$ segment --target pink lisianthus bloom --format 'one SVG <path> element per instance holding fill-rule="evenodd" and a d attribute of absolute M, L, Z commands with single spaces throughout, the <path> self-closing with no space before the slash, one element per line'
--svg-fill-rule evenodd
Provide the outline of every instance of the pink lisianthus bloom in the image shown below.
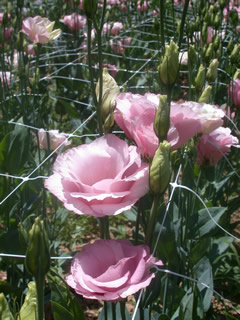
<path fill-rule="evenodd" d="M 120 22 L 116 22 L 112 23 L 105 23 L 103 26 L 103 34 L 107 34 L 108 33 L 112 35 L 116 35 L 122 30 L 123 26 L 124 25 Z"/>
<path fill-rule="evenodd" d="M 64 16 L 64 18 L 59 21 L 63 23 L 72 31 L 78 31 L 82 29 L 82 28 L 86 23 L 86 17 L 84 16 L 82 16 L 76 13 L 72 13 L 74 14 Z"/>
<path fill-rule="evenodd" d="M 239 147 L 239 142 L 237 138 L 231 135 L 231 130 L 228 128 L 220 127 L 213 131 L 209 134 L 201 136 L 197 144 L 198 154 L 197 163 L 201 165 L 206 165 L 213 166 L 217 164 L 224 156 L 226 154 L 230 151 L 231 146 Z"/>
<path fill-rule="evenodd" d="M 142 12 L 147 11 L 148 7 L 148 4 L 146 0 L 143 1 L 139 0 L 138 0 L 137 5 L 137 11 Z"/>
<path fill-rule="evenodd" d="M 134 246 L 127 239 L 119 239 L 117 240 L 97 240 L 92 244 L 88 244 L 83 247 L 82 251 L 76 254 L 71 265 L 71 274 L 66 279 L 67 284 L 74 289 L 76 293 L 81 295 L 86 298 L 91 299 L 95 299 L 107 301 L 118 301 L 124 299 L 149 285 L 155 275 L 149 271 L 155 265 L 163 265 L 161 261 L 153 257 L 150 253 L 149 247 L 145 245 Z"/>
<path fill-rule="evenodd" d="M 103 64 L 103 67 L 108 69 L 108 70 L 112 77 L 115 77 L 118 71 L 117 67 L 115 66 L 117 65 L 107 64 Z"/>
<path fill-rule="evenodd" d="M 11 73 L 7 71 L 5 72 L 0 72 L 0 82 L 1 86 L 5 86 L 5 87 L 10 85 L 11 81 Z"/>
<path fill-rule="evenodd" d="M 55 39 L 56 38 L 61 34 L 61 30 L 57 29 L 53 30 L 53 29 L 55 22 L 52 22 L 45 18 L 38 16 L 34 16 L 36 17 L 29 17 L 24 20 L 22 24 L 22 29 L 21 31 L 26 34 L 30 41 L 34 42 L 35 43 L 41 43 L 43 44 Z"/>
<path fill-rule="evenodd" d="M 66 146 L 72 143 L 65 138 L 67 137 L 65 133 L 59 133 L 59 131 L 57 130 L 51 130 L 47 131 L 47 133 L 44 129 L 39 129 L 38 132 L 38 137 L 39 141 L 40 149 L 48 150 L 48 139 L 47 134 L 48 131 L 49 138 L 49 147 L 50 151 L 51 151 L 55 150 L 58 146 L 62 144 L 62 145 Z"/>
<path fill-rule="evenodd" d="M 54 163 L 53 174 L 45 182 L 45 187 L 49 189 L 59 200 L 63 202 L 66 209 L 73 211 L 78 214 L 86 214 L 91 216 L 102 217 L 108 215 L 116 215 L 131 208 L 139 199 L 147 193 L 149 187 L 148 184 L 149 165 L 141 162 L 141 157 L 135 146 L 128 146 L 126 142 L 112 134 L 108 134 L 95 140 L 91 143 L 67 150 L 65 153 L 59 155 Z"/>
<path fill-rule="evenodd" d="M 140 152 L 145 157 L 152 159 L 158 147 L 158 139 L 154 132 L 153 125 L 154 119 L 159 103 L 159 95 L 148 93 L 143 96 L 139 94 L 123 93 L 117 97 L 116 102 L 117 102 L 114 117 L 116 122 L 123 131 L 124 131 L 128 138 L 135 142 Z M 170 128 L 167 139 L 171 146 L 172 151 L 177 149 L 184 145 L 188 140 L 198 133 L 203 133 L 210 132 L 223 124 L 224 112 L 216 107 L 210 105 L 193 102 L 187 102 L 180 104 L 172 102 L 170 112 Z"/>
<path fill-rule="evenodd" d="M 236 107 L 240 107 L 240 79 L 236 79 L 232 81 L 231 82 L 229 86 L 229 96 L 233 103 Z"/>

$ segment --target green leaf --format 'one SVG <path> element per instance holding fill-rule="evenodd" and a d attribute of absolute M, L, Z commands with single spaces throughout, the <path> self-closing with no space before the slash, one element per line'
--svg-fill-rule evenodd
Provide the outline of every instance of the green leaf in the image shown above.
<path fill-rule="evenodd" d="M 199 284 L 197 285 L 202 296 L 204 312 L 206 312 L 209 308 L 211 304 L 211 301 L 213 293 L 212 289 L 208 289 L 206 286 L 213 288 L 213 280 L 212 267 L 207 257 L 203 257 L 194 267 L 193 270 L 195 277 L 197 280 L 206 285 Z"/>
<path fill-rule="evenodd" d="M 17 319 L 20 320 L 34 320 L 36 319 L 37 305 L 37 299 L 36 286 L 35 282 L 31 281 L 33 282 L 29 282 L 28 287 L 29 288 L 27 294 L 25 298 L 24 304 L 22 306 L 19 314 Z"/>
<path fill-rule="evenodd" d="M 75 320 L 74 317 L 66 308 L 54 301 L 51 301 L 51 304 L 54 317 L 54 320 Z M 80 317 L 79 319 L 81 319 Z"/>
<path fill-rule="evenodd" d="M 158 319 L 159 320 L 170 320 L 169 316 L 165 314 L 163 314 L 159 316 Z"/>
<path fill-rule="evenodd" d="M 216 222 L 219 223 L 220 219 L 223 215 L 226 210 L 226 208 L 218 207 L 207 208 L 209 212 L 212 217 L 212 219 L 209 215 L 206 209 L 203 209 L 195 213 L 190 217 L 188 227 L 187 237 L 190 239 L 194 239 L 203 237 L 208 236 L 212 236 L 216 231 L 219 227 L 215 223 Z M 214 223 L 213 219 L 216 221 Z"/>
<path fill-rule="evenodd" d="M 74 107 L 70 103 L 65 101 L 61 99 L 58 99 L 58 103 L 59 103 L 64 107 L 66 112 L 67 112 L 69 116 L 73 118 L 77 118 L 77 120 L 80 116 L 79 114 Z"/>
<path fill-rule="evenodd" d="M 0 293 L 0 319 L 9 320 L 14 320 L 14 318 L 11 312 L 10 311 L 7 300 L 6 299 L 3 293 Z"/>

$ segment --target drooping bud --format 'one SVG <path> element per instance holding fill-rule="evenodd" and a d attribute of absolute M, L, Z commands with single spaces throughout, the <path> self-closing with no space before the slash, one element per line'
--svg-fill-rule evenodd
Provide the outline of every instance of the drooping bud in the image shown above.
<path fill-rule="evenodd" d="M 197 75 L 195 79 L 195 87 L 198 92 L 201 91 L 204 85 L 205 79 L 205 69 L 203 65 L 201 64 L 198 71 Z"/>
<path fill-rule="evenodd" d="M 161 96 L 160 95 L 158 110 L 157 108 L 156 114 L 154 120 L 154 129 L 155 133 L 159 140 L 159 142 L 163 142 L 162 141 L 167 139 L 167 136 L 170 124 L 170 106 L 167 100 L 167 96 L 165 95 Z"/>
<path fill-rule="evenodd" d="M 212 86 L 207 86 L 201 95 L 198 101 L 200 103 L 208 103 L 209 101 L 212 89 Z"/>
<path fill-rule="evenodd" d="M 240 79 L 240 69 L 237 69 L 237 70 L 234 75 L 233 78 L 233 80 Z"/>
<path fill-rule="evenodd" d="M 196 63 L 197 59 L 197 56 L 196 51 L 193 45 L 190 45 L 189 47 L 188 56 L 190 65 L 192 65 L 192 66 Z"/>
<path fill-rule="evenodd" d="M 218 72 L 218 69 L 219 63 L 217 59 L 214 59 L 211 63 L 209 67 L 207 72 L 206 77 L 209 83 L 210 82 L 214 82 L 216 80 Z"/>
<path fill-rule="evenodd" d="M 171 174 L 170 159 L 170 144 L 166 141 L 164 141 L 160 143 L 158 148 L 155 154 L 150 167 L 150 173 L 149 179 L 150 187 L 151 191 L 155 194 L 159 194 L 160 195 L 164 193 L 169 183 L 170 178 Z"/>
<path fill-rule="evenodd" d="M 30 239 L 27 250 L 26 255 L 25 262 L 27 270 L 31 274 L 36 278 L 43 277 L 48 271 L 50 267 L 50 261 L 49 246 L 48 239 L 44 225 L 43 220 L 42 222 L 38 216 L 29 232 Z"/>
<path fill-rule="evenodd" d="M 88 18 L 92 18 L 96 13 L 97 9 L 97 0 L 83 0 L 83 8 L 84 12 Z"/>
<path fill-rule="evenodd" d="M 235 45 L 232 52 L 230 56 L 230 59 L 232 63 L 238 63 L 238 62 L 240 59 L 240 44 L 235 44 Z"/>
<path fill-rule="evenodd" d="M 165 53 L 162 61 L 159 67 L 160 78 L 163 84 L 166 85 L 172 85 L 175 83 L 178 73 L 179 63 L 178 58 L 179 54 L 178 47 L 171 39 L 170 45 L 166 46 L 165 49 Z"/>
<path fill-rule="evenodd" d="M 112 117 L 112 119 L 108 119 L 107 121 L 108 123 L 112 123 L 113 122 L 113 113 L 115 106 L 115 100 L 118 95 L 119 95 L 120 91 L 118 86 L 116 82 L 113 77 L 109 74 L 107 68 L 103 68 L 103 75 L 102 73 L 103 78 L 102 97 L 101 104 L 100 109 L 101 107 L 101 117 L 104 124 L 109 115 Z M 99 101 L 100 89 L 100 81 L 99 79 L 96 88 L 96 93 L 98 101 Z"/>

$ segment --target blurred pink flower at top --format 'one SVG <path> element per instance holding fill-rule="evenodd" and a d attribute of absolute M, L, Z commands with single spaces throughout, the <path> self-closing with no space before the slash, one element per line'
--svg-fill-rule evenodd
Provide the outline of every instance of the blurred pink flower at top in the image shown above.
<path fill-rule="evenodd" d="M 41 44 L 47 43 L 60 35 L 61 31 L 62 30 L 58 29 L 53 30 L 53 29 L 55 22 L 52 22 L 45 18 L 38 16 L 34 16 L 36 17 L 29 17 L 24 20 L 22 24 L 22 29 L 21 31 L 26 34 L 30 41 L 34 42 L 35 43 L 43 43 Z"/>
<path fill-rule="evenodd" d="M 142 1 L 143 0 L 138 0 L 137 5 L 137 11 L 138 11 L 142 12 L 147 10 L 148 8 L 148 4 L 146 0 Z"/>
<path fill-rule="evenodd" d="M 201 165 L 206 165 L 213 166 L 217 164 L 224 156 L 226 154 L 230 151 L 231 146 L 239 147 L 239 142 L 237 138 L 231 135 L 231 130 L 228 128 L 220 127 L 213 131 L 209 134 L 201 136 L 197 144 L 198 154 L 197 163 Z"/>
<path fill-rule="evenodd" d="M 124 12 L 128 12 L 128 7 L 125 3 L 121 3 L 120 6 L 121 10 Z"/>
<path fill-rule="evenodd" d="M 49 138 L 49 147 L 50 151 L 53 151 L 54 150 L 60 145 L 66 146 L 71 144 L 71 141 L 70 141 L 66 139 L 67 137 L 65 133 L 59 133 L 59 131 L 57 130 L 51 130 L 47 131 L 47 133 L 44 129 L 39 129 L 38 133 L 38 137 L 39 141 L 40 149 L 48 150 L 48 139 L 47 134 L 48 131 Z"/>
<path fill-rule="evenodd" d="M 78 14 L 76 13 L 72 13 L 74 14 L 64 16 L 64 18 L 60 20 L 63 23 L 72 31 L 78 31 L 82 29 L 82 28 L 86 23 L 86 17 Z"/>
<path fill-rule="evenodd" d="M 115 240 L 97 240 L 92 244 L 88 244 L 83 247 L 82 251 L 76 254 L 71 265 L 71 274 L 66 278 L 66 282 L 79 294 L 88 299 L 94 299 L 108 301 L 119 301 L 127 297 L 148 286 L 155 276 L 150 270 L 155 265 L 163 266 L 162 262 L 151 255 L 149 247 L 145 245 L 134 246 L 127 239 L 119 239 Z"/>
<path fill-rule="evenodd" d="M 4 14 L 2 11 L 0 14 L 0 24 L 2 24 Z M 8 18 L 9 20 L 11 16 L 8 12 Z"/>
<path fill-rule="evenodd" d="M 239 108 L 240 106 L 240 79 L 237 79 L 230 82 L 228 93 L 230 98 L 235 106 Z"/>
<path fill-rule="evenodd" d="M 107 33 L 112 35 L 116 35 L 122 30 L 123 26 L 124 25 L 120 22 L 116 22 L 112 23 L 105 23 L 103 26 L 103 34 L 107 34 Z"/>
<path fill-rule="evenodd" d="M 153 129 L 154 118 L 159 104 L 159 95 L 148 93 L 143 96 L 139 94 L 123 93 L 117 97 L 116 101 L 117 103 L 114 115 L 115 120 L 119 127 L 124 131 L 128 138 L 135 142 L 140 152 L 144 157 L 151 158 L 154 156 L 158 146 L 158 140 Z M 180 104 L 172 102 L 170 112 L 170 122 L 171 124 L 167 139 L 171 146 L 172 151 L 177 149 L 184 145 L 188 140 L 198 133 L 210 132 L 219 126 L 221 126 L 223 122 L 224 112 L 216 107 L 215 106 L 193 102 L 185 102 Z"/>
<path fill-rule="evenodd" d="M 68 150 L 64 153 L 58 156 L 54 164 L 53 173 L 45 182 L 45 187 L 57 197 L 64 204 L 65 208 L 80 215 L 84 214 L 92 216 L 101 217 L 111 215 L 116 215 L 128 210 L 143 196 L 148 192 L 149 187 L 148 183 L 149 165 L 141 162 L 141 157 L 135 146 L 128 146 L 126 142 L 112 134 L 108 134 L 95 140 L 91 143 L 82 145 Z"/>

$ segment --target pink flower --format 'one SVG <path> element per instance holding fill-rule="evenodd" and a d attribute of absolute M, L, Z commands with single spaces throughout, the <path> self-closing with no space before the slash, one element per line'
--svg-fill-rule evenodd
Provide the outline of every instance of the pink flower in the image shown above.
<path fill-rule="evenodd" d="M 124 25 L 120 22 L 116 22 L 112 23 L 105 23 L 103 26 L 103 34 L 111 33 L 109 34 L 113 35 L 116 35 L 122 30 L 123 26 Z"/>
<path fill-rule="evenodd" d="M 56 38 L 60 35 L 61 31 L 62 30 L 58 29 L 53 30 L 53 29 L 55 22 L 50 22 L 47 18 L 43 18 L 39 16 L 34 16 L 36 17 L 29 17 L 24 20 L 22 24 L 22 29 L 21 31 L 26 34 L 30 41 L 34 42 L 35 43 L 43 43 L 41 44 L 47 43 L 52 40 Z"/>
<path fill-rule="evenodd" d="M 5 86 L 5 87 L 10 85 L 11 79 L 11 73 L 7 71 L 8 72 L 0 72 L 0 82 L 1 86 Z"/>
<path fill-rule="evenodd" d="M 145 245 L 133 246 L 128 240 L 122 239 L 116 240 L 98 240 L 91 244 L 85 245 L 81 252 L 77 253 L 72 261 L 71 270 L 71 274 L 67 276 L 66 281 L 77 293 L 88 299 L 98 299 L 106 301 L 119 301 L 135 293 L 141 289 L 147 287 L 155 276 L 150 270 L 155 265 L 162 265 L 162 262 L 153 257 L 150 253 L 149 247 Z"/>
<path fill-rule="evenodd" d="M 49 139 L 49 147 L 50 151 L 51 151 L 55 150 L 58 146 L 62 144 L 62 145 L 66 146 L 72 143 L 66 139 L 66 134 L 64 133 L 59 133 L 59 131 L 57 130 L 50 130 L 48 131 Z M 38 134 L 39 141 L 40 147 L 41 149 L 48 150 L 48 143 L 47 132 L 43 129 L 39 129 Z"/>
<path fill-rule="evenodd" d="M 57 157 L 53 170 L 54 174 L 45 181 L 45 187 L 49 189 L 58 199 L 64 203 L 65 208 L 79 214 L 85 214 L 100 217 L 107 215 L 116 215 L 131 208 L 139 198 L 146 194 L 148 190 L 148 164 L 142 163 L 140 155 L 137 151 L 135 146 L 128 146 L 126 142 L 111 134 L 109 134 L 95 140 L 91 143 L 68 150 Z"/>
<path fill-rule="evenodd" d="M 103 67 L 108 69 L 108 70 L 112 77 L 115 77 L 118 71 L 117 67 L 116 66 L 116 65 L 107 64 L 103 64 Z"/>
<path fill-rule="evenodd" d="M 229 96 L 233 103 L 236 107 L 240 107 L 240 79 L 237 79 L 233 81 L 232 80 L 229 86 Z"/>
<path fill-rule="evenodd" d="M 231 135 L 231 130 L 228 128 L 220 127 L 215 130 L 209 134 L 201 136 L 197 144 L 198 154 L 197 162 L 201 165 L 207 165 L 212 166 L 216 165 L 223 156 L 230 151 L 231 146 L 239 147 L 239 142 L 237 138 Z"/>
<path fill-rule="evenodd" d="M 35 56 L 35 52 L 34 47 L 32 44 L 29 44 L 27 47 L 27 54 L 30 56 Z"/>
<path fill-rule="evenodd" d="M 133 140 L 139 149 L 140 153 L 145 157 L 149 158 L 153 158 L 158 146 L 158 139 L 155 134 L 153 128 L 154 117 L 159 103 L 159 95 L 148 93 L 143 96 L 139 94 L 123 93 L 117 97 L 116 101 L 117 103 L 114 116 L 115 120 L 119 126 L 125 133 L 129 139 Z M 193 102 L 186 102 L 181 104 L 171 103 L 170 119 L 171 125 L 168 135 L 168 141 L 171 145 L 171 150 L 176 150 L 182 146 L 191 138 L 198 133 L 203 133 L 210 132 L 223 124 L 224 112 L 216 107 L 210 105 Z"/>
<path fill-rule="evenodd" d="M 110 41 L 110 45 L 112 49 L 112 51 L 116 54 L 123 54 L 125 51 L 126 47 L 129 47 L 131 43 L 131 39 L 132 38 L 128 37 L 117 41 L 117 42 L 112 39 Z"/>
<path fill-rule="evenodd" d="M 84 16 L 82 16 L 76 13 L 71 14 L 73 15 L 68 15 L 64 16 L 64 18 L 60 20 L 63 23 L 71 30 L 74 31 L 79 31 L 86 23 L 86 17 Z"/>
<path fill-rule="evenodd" d="M 142 12 L 147 10 L 148 9 L 148 5 L 147 1 L 142 1 L 138 0 L 137 5 L 137 11 L 138 11 Z"/>

